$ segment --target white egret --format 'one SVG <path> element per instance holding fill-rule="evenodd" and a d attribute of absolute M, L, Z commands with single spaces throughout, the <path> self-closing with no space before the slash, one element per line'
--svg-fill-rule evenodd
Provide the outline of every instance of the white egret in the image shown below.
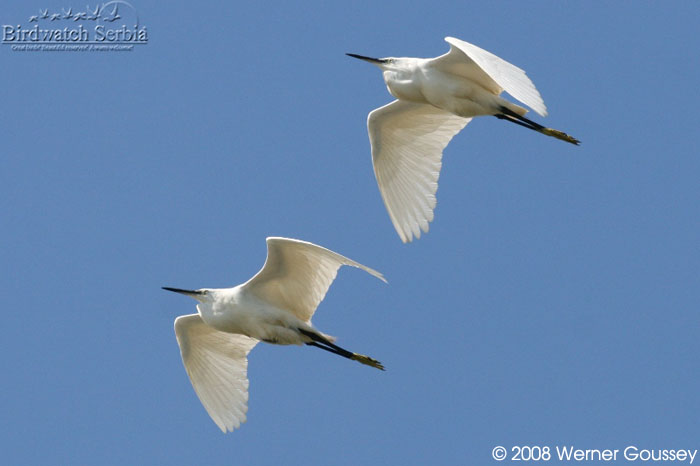
<path fill-rule="evenodd" d="M 336 276 L 340 266 L 346 265 L 359 268 L 386 282 L 381 273 L 315 244 L 293 239 L 269 237 L 267 241 L 267 259 L 261 270 L 247 282 L 232 288 L 187 290 L 167 287 L 162 289 L 187 295 L 197 300 L 197 314 L 179 316 L 175 321 L 175 331 L 185 369 L 201 402 L 212 419 L 223 432 L 232 431 L 246 420 L 249 382 L 247 376 L 247 355 L 259 341 L 282 345 L 306 345 L 313 346 L 378 369 L 385 370 L 380 362 L 367 356 L 348 351 L 334 344 L 335 338 L 320 332 L 312 326 L 311 318 Z"/>
<path fill-rule="evenodd" d="M 427 234 L 436 203 L 437 184 L 441 167 L 442 152 L 452 138 L 476 116 L 492 115 L 547 135 L 578 145 L 579 141 L 563 132 L 542 126 L 524 117 L 526 109 L 499 97 L 504 90 L 542 116 L 548 114 L 540 94 L 523 70 L 476 46 L 456 38 L 446 37 L 450 47 L 449 52 L 436 58 L 374 58 L 353 54 L 346 55 L 372 63 L 381 69 L 388 90 L 397 100 L 370 112 L 367 122 L 375 174 L 382 197 L 393 224 L 403 242 L 411 242 L 414 236 L 420 238 L 421 230 Z"/>

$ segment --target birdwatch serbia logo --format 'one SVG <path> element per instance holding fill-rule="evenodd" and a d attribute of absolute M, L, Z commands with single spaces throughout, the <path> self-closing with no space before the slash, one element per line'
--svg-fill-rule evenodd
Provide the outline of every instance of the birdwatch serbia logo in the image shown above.
<path fill-rule="evenodd" d="M 29 16 L 24 24 L 2 24 L 2 45 L 9 45 L 12 51 L 133 51 L 136 45 L 144 45 L 148 43 L 148 32 L 146 26 L 141 24 L 135 7 L 125 0 L 115 0 L 82 9 L 65 8 L 55 11 L 48 9 L 39 9 L 38 13 Z"/>

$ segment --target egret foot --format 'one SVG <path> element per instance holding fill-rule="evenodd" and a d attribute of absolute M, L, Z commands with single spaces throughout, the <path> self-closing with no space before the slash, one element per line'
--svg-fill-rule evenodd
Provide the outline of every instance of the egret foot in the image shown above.
<path fill-rule="evenodd" d="M 576 145 L 580 145 L 580 141 L 564 132 L 550 128 L 545 127 L 538 131 L 544 134 Z"/>
<path fill-rule="evenodd" d="M 385 371 L 384 366 L 378 361 L 368 356 L 355 353 L 353 353 L 350 359 L 354 360 L 366 365 L 376 368 L 380 370 Z"/>

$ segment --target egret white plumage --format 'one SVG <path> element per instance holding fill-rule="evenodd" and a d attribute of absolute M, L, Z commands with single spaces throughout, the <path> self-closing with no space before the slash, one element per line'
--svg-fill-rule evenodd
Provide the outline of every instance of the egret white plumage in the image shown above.
<path fill-rule="evenodd" d="M 334 343 L 335 338 L 316 330 L 311 323 L 311 318 L 337 274 L 338 269 L 344 265 L 357 267 L 386 282 L 382 274 L 332 251 L 308 242 L 292 239 L 269 237 L 267 241 L 267 259 L 261 270 L 247 282 L 232 288 L 187 290 L 168 287 L 162 289 L 187 295 L 197 300 L 197 313 L 176 318 L 174 326 L 184 365 L 197 395 L 211 418 L 223 432 L 232 431 L 246 420 L 248 396 L 247 355 L 259 341 L 282 345 L 306 345 L 313 346 L 378 369 L 385 370 L 380 362 L 367 356 L 345 350 Z"/>
<path fill-rule="evenodd" d="M 382 197 L 393 224 L 403 242 L 409 242 L 428 231 L 436 203 L 437 184 L 441 167 L 442 152 L 452 138 L 476 116 L 491 115 L 573 144 L 580 144 L 578 140 L 561 131 L 545 127 L 524 117 L 527 109 L 499 97 L 504 90 L 542 116 L 547 116 L 546 107 L 538 91 L 523 70 L 472 44 L 447 36 L 450 52 L 435 58 L 374 58 L 348 53 L 347 55 L 372 63 L 381 69 L 388 90 L 397 100 L 370 112 L 367 122 L 375 174 Z"/>

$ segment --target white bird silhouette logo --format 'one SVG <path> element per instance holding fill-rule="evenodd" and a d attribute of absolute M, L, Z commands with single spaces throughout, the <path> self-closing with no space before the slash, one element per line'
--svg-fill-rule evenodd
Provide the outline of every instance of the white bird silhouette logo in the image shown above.
<path fill-rule="evenodd" d="M 118 4 L 115 4 L 113 9 L 111 13 L 110 13 L 108 17 L 103 18 L 105 22 L 106 21 L 111 22 L 116 21 L 116 20 L 121 18 L 121 17 L 118 13 Z"/>
<path fill-rule="evenodd" d="M 90 7 L 86 5 L 86 10 L 88 13 L 86 19 L 89 20 L 97 20 L 100 16 L 100 9 L 101 9 L 99 5 L 96 7 L 94 11 L 91 11 Z"/>

